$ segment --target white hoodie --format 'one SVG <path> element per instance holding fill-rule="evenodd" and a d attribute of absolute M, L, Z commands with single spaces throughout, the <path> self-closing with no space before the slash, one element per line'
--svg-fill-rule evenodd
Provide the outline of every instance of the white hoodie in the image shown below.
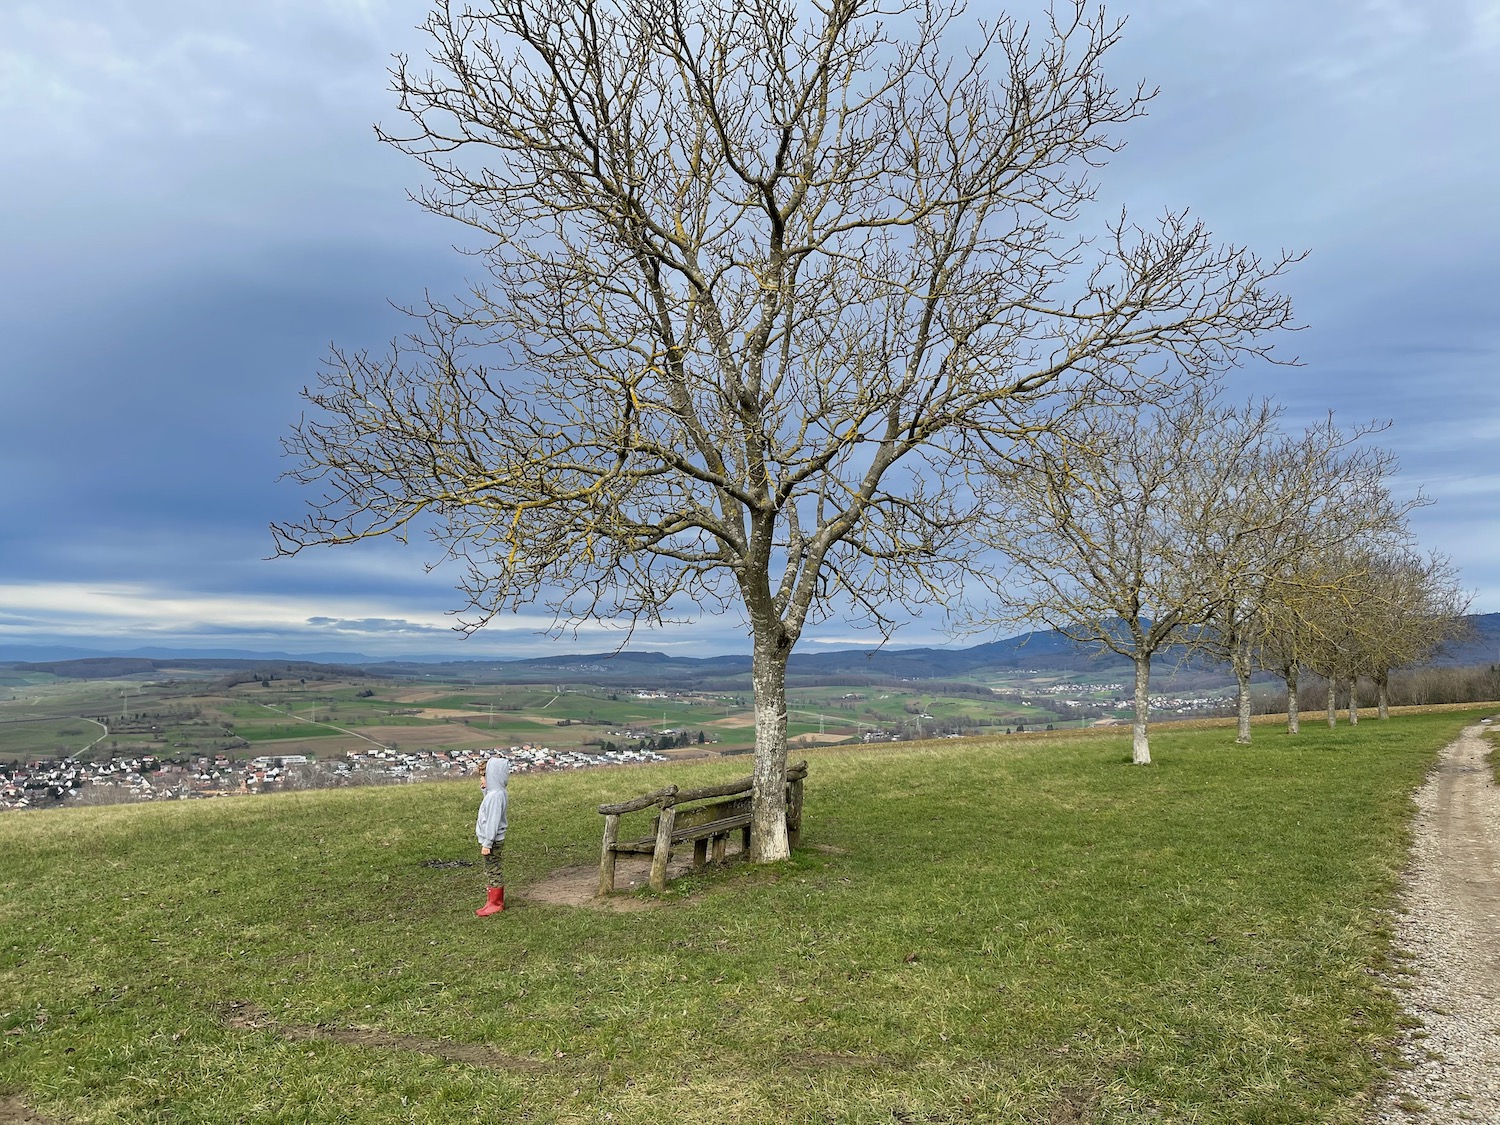
<path fill-rule="evenodd" d="M 507 824 L 507 786 L 511 763 L 507 758 L 497 756 L 486 760 L 485 795 L 479 808 L 475 833 L 482 848 L 504 840 Z"/>

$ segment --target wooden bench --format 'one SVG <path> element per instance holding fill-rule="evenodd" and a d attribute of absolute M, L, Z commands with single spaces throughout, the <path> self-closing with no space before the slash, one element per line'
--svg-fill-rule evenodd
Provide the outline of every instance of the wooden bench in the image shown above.
<path fill-rule="evenodd" d="M 740 831 L 744 850 L 749 850 L 752 777 L 686 791 L 672 785 L 620 803 L 599 805 L 598 810 L 605 818 L 598 893 L 601 897 L 614 891 L 616 860 L 619 854 L 651 854 L 650 887 L 658 892 L 665 888 L 667 863 L 674 847 L 692 841 L 694 848 L 694 868 L 724 860 L 730 832 Z M 804 760 L 787 767 L 786 820 L 789 843 L 793 847 L 799 844 L 803 789 L 808 766 Z M 653 808 L 658 810 L 648 833 L 640 838 L 620 841 L 621 816 Z"/>

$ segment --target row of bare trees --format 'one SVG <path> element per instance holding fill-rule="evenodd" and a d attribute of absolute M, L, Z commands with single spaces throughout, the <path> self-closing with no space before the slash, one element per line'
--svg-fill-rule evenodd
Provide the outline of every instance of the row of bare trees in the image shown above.
<path fill-rule="evenodd" d="M 1044 622 L 1078 641 L 1095 643 L 1131 659 L 1135 667 L 1133 761 L 1149 763 L 1149 686 L 1152 661 L 1165 652 L 1199 654 L 1230 665 L 1238 682 L 1238 742 L 1250 742 L 1250 678 L 1258 668 L 1273 671 L 1287 682 L 1290 730 L 1296 732 L 1298 675 L 1305 668 L 1335 684 L 1366 676 L 1376 684 L 1383 718 L 1390 670 L 1422 660 L 1455 634 L 1468 603 L 1450 562 L 1439 554 L 1424 558 L 1414 550 L 1407 517 L 1426 498 L 1393 496 L 1389 479 L 1396 467 L 1394 455 L 1365 441 L 1380 425 L 1340 428 L 1331 417 L 1294 434 L 1282 431 L 1280 410 L 1267 401 L 1227 405 L 1210 383 L 1147 402 L 1081 410 L 1035 439 L 1024 458 L 997 462 L 986 486 L 991 542 L 1010 562 L 998 585 L 999 609 L 970 622 L 985 627 L 1002 618 Z"/>
<path fill-rule="evenodd" d="M 1386 692 L 1390 706 L 1422 706 L 1500 700 L 1500 663 L 1472 665 L 1446 665 L 1428 664 L 1392 672 Z M 1372 680 L 1361 680 L 1351 685 L 1335 685 L 1336 701 L 1339 707 L 1347 706 L 1352 698 L 1356 716 L 1361 708 L 1378 706 L 1379 692 Z M 1275 715 L 1286 710 L 1285 696 L 1278 692 L 1263 691 L 1257 697 L 1258 711 Z M 1328 686 L 1319 680 L 1316 684 L 1314 697 Z"/>

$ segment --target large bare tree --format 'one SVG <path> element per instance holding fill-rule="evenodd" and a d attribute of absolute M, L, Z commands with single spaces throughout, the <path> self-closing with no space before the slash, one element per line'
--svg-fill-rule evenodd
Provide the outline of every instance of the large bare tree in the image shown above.
<path fill-rule="evenodd" d="M 1245 544 L 1277 517 L 1266 504 L 1247 505 L 1245 496 L 1263 497 L 1266 489 L 1248 482 L 1267 471 L 1264 452 L 1275 436 L 1276 410 L 1264 401 L 1236 408 L 1218 402 L 1215 387 L 1200 385 L 1160 403 L 1081 410 L 1033 442 L 1024 460 L 995 465 L 987 509 L 990 543 L 1008 559 L 997 589 L 1006 619 L 1044 622 L 1077 642 L 1095 644 L 1131 659 L 1134 670 L 1133 762 L 1149 764 L 1150 675 L 1153 659 L 1174 644 L 1196 648 L 1232 584 L 1243 579 L 1231 571 L 1259 564 Z"/>
<path fill-rule="evenodd" d="M 808 622 L 843 612 L 889 633 L 897 606 L 947 599 L 971 554 L 963 460 L 976 447 L 1023 442 L 1079 401 L 1207 375 L 1256 352 L 1291 313 L 1272 281 L 1289 263 L 1220 244 L 1184 212 L 1092 227 L 1093 173 L 1119 145 L 1114 130 L 1143 114 L 1151 92 L 1110 85 L 1101 68 L 1121 26 L 1080 3 L 1061 3 L 1039 27 L 968 20 L 956 2 L 905 0 L 490 0 L 460 5 L 441 0 L 428 20 L 430 65 L 399 61 L 393 82 L 410 127 L 381 135 L 427 169 L 421 205 L 472 228 L 484 277 L 465 298 L 422 307 L 411 339 L 384 356 L 337 350 L 307 397 L 312 413 L 288 438 L 294 478 L 317 489 L 306 517 L 276 527 L 279 550 L 422 532 L 465 565 L 469 628 L 520 604 L 546 604 L 561 630 L 590 618 L 653 623 L 691 606 L 740 611 L 751 640 L 756 714 L 752 859 L 785 857 L 786 662 Z"/>

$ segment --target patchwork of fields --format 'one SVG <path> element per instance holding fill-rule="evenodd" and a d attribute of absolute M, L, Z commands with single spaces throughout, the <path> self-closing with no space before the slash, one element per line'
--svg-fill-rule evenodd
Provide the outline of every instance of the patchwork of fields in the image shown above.
<path fill-rule="evenodd" d="M 379 678 L 322 679 L 272 678 L 233 684 L 195 679 L 67 681 L 45 676 L 11 676 L 0 688 L 0 761 L 83 756 L 297 755 L 330 756 L 375 745 L 400 750 L 462 749 L 529 744 L 562 748 L 659 745 L 668 737 L 722 750 L 746 749 L 753 744 L 753 713 L 747 693 L 609 689 L 579 683 L 540 687 L 418 682 Z M 1110 702 L 1115 685 L 1071 685 L 1067 701 L 1049 684 L 935 687 L 912 683 L 884 687 L 840 686 L 794 689 L 788 698 L 791 740 L 806 744 L 1083 725 L 1094 720 L 1072 709 L 1086 700 L 1098 715 Z"/>

